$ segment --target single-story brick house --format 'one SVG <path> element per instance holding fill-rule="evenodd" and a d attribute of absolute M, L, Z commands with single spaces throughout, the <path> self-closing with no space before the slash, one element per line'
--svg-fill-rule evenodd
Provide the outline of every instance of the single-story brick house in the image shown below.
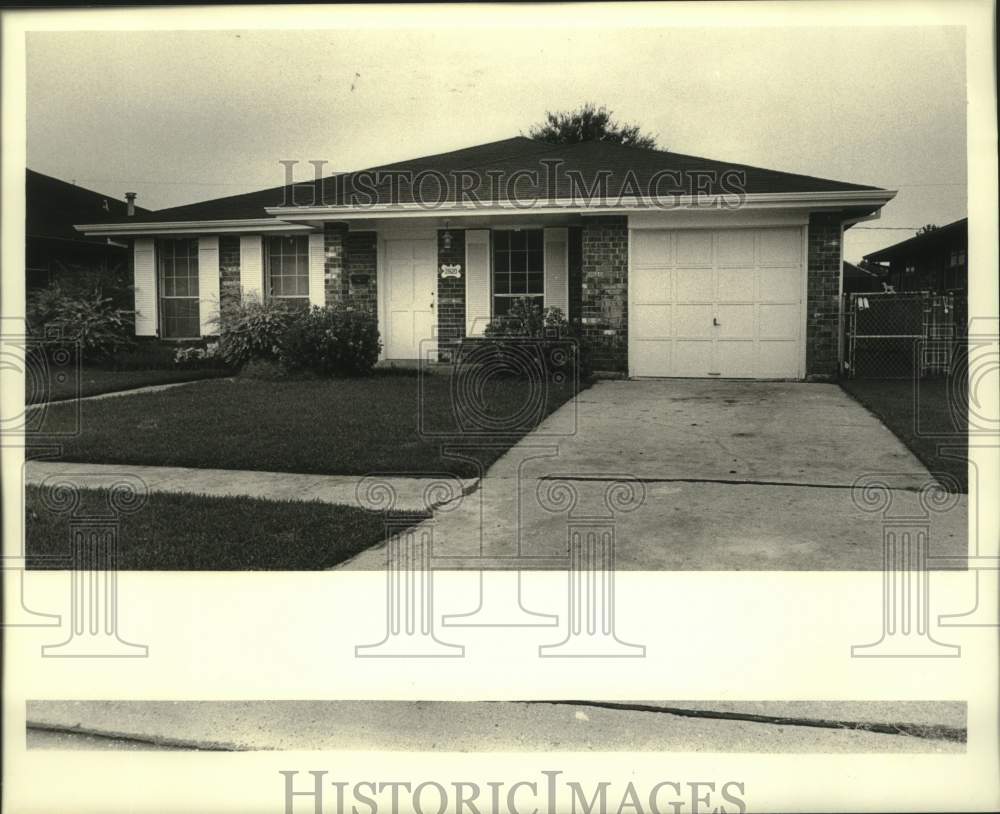
<path fill-rule="evenodd" d="M 32 291 L 53 284 L 73 284 L 83 278 L 93 281 L 106 280 L 113 285 L 123 278 L 130 281 L 131 250 L 126 243 L 107 236 L 85 236 L 74 228 L 75 224 L 96 219 L 112 218 L 120 220 L 149 212 L 134 204 L 135 193 L 126 193 L 130 200 L 121 200 L 26 168 L 25 201 L 26 251 L 25 255 L 26 289 Z"/>
<path fill-rule="evenodd" d="M 894 191 L 605 142 L 556 145 L 520 137 L 351 173 L 138 215 L 126 221 L 80 224 L 83 233 L 133 240 L 138 334 L 185 338 L 217 333 L 219 315 L 241 296 L 274 297 L 320 305 L 341 303 L 376 314 L 387 360 L 438 359 L 464 338 L 475 337 L 518 296 L 559 308 L 594 341 L 596 369 L 636 376 L 820 378 L 837 374 L 843 229 L 877 215 Z"/>
<path fill-rule="evenodd" d="M 963 218 L 944 226 L 921 233 L 893 245 L 865 255 L 865 261 L 875 264 L 885 264 L 887 282 L 893 286 L 897 292 L 910 291 L 954 292 L 964 296 L 968 286 L 967 252 L 968 248 L 968 218 Z"/>

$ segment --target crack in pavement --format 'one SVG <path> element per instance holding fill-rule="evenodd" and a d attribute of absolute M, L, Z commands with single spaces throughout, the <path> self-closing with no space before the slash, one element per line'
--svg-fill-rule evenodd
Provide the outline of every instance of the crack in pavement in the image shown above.
<path fill-rule="evenodd" d="M 79 735 L 97 738 L 147 744 L 154 746 L 196 751 L 253 751 L 234 743 L 180 739 L 167 736 L 145 735 L 93 728 L 80 725 L 68 725 L 29 721 L 26 724 L 26 730 L 68 735 Z"/>
<path fill-rule="evenodd" d="M 747 486 L 776 486 L 818 489 L 833 489 L 852 490 L 857 488 L 853 485 L 829 483 L 805 483 L 784 481 L 681 477 L 660 477 L 634 476 L 628 475 L 626 480 L 650 484 L 665 483 L 702 483 Z M 541 475 L 537 480 L 559 480 L 585 482 L 614 482 L 620 479 L 601 475 Z M 921 492 L 923 488 L 911 486 L 891 486 L 890 491 L 903 491 L 917 493 Z"/>
<path fill-rule="evenodd" d="M 624 702 L 609 702 L 574 700 L 548 700 L 530 701 L 520 703 L 579 706 L 624 711 L 646 712 L 684 717 L 742 721 L 769 724 L 818 728 L 859 730 L 881 734 L 900 735 L 927 739 L 966 743 L 967 729 L 942 725 L 899 723 L 885 723 L 816 718 L 803 718 L 722 711 L 704 710 Z"/>

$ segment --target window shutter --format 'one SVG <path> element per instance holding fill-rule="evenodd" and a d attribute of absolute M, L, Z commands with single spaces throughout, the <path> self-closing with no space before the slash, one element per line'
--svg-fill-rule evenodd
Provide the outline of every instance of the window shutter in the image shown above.
<path fill-rule="evenodd" d="M 244 301 L 251 298 L 255 298 L 262 302 L 264 298 L 262 240 L 259 235 L 240 235 L 240 273 L 242 292 Z"/>
<path fill-rule="evenodd" d="M 490 243 L 490 230 L 465 230 L 466 267 L 465 271 L 466 315 L 466 336 L 482 336 L 491 316 Z"/>
<path fill-rule="evenodd" d="M 325 257 L 324 234 L 320 233 L 310 233 L 308 237 L 308 275 L 309 297 L 311 305 L 323 307 L 326 303 L 325 292 Z"/>
<path fill-rule="evenodd" d="M 568 279 L 568 228 L 545 228 L 544 233 L 544 304 L 546 308 L 551 307 L 560 308 L 564 317 L 568 318 L 569 304 Z"/>
<path fill-rule="evenodd" d="M 219 258 L 219 238 L 215 236 L 198 238 L 198 273 L 200 328 L 202 337 L 219 334 L 220 277 Z"/>
<path fill-rule="evenodd" d="M 134 240 L 133 253 L 135 332 L 137 336 L 155 336 L 157 332 L 157 300 L 154 239 L 148 238 L 138 238 Z"/>

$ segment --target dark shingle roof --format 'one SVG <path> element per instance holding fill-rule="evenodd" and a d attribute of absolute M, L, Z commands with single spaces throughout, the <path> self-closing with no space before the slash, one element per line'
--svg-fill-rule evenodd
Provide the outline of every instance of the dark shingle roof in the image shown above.
<path fill-rule="evenodd" d="M 569 197 L 572 191 L 569 173 L 577 172 L 588 189 L 602 173 L 607 179 L 607 192 L 610 199 L 646 191 L 658 172 L 676 174 L 660 181 L 659 192 L 665 195 L 695 191 L 698 173 L 713 173 L 715 178 L 706 190 L 711 194 L 732 193 L 721 179 L 723 173 L 744 173 L 746 193 L 779 193 L 878 190 L 877 188 L 662 151 L 624 146 L 608 142 L 587 142 L 570 145 L 554 145 L 522 137 L 514 138 L 338 175 L 297 185 L 295 204 L 308 204 L 314 200 L 327 205 L 351 203 L 350 192 L 362 195 L 370 193 L 376 203 L 413 203 L 414 191 L 406 180 L 385 180 L 379 185 L 372 184 L 375 175 L 396 172 L 425 173 L 423 184 L 424 199 L 446 202 L 457 200 L 459 179 L 453 175 L 462 171 L 476 173 L 482 184 L 475 192 L 482 201 L 510 200 L 506 188 L 494 189 L 488 174 L 497 174 L 506 179 L 519 171 L 538 172 L 539 184 L 533 185 L 522 175 L 515 192 L 519 198 Z M 292 200 L 286 185 L 162 210 L 135 217 L 138 222 L 168 222 L 268 218 L 267 207 L 289 205 Z M 557 173 L 550 168 L 554 161 L 562 162 Z M 106 217 L 97 222 L 114 221 Z M 433 173 L 445 174 L 442 180 Z"/>
<path fill-rule="evenodd" d="M 968 218 L 962 218 L 937 229 L 917 235 L 895 244 L 865 255 L 865 260 L 880 262 L 909 254 L 914 251 L 922 251 L 941 243 L 963 239 L 967 239 Z"/>
<path fill-rule="evenodd" d="M 74 228 L 75 224 L 104 221 L 122 221 L 128 219 L 126 202 L 115 197 L 84 188 L 26 168 L 26 233 L 27 237 L 93 242 Z M 149 211 L 137 205 L 135 218 Z"/>

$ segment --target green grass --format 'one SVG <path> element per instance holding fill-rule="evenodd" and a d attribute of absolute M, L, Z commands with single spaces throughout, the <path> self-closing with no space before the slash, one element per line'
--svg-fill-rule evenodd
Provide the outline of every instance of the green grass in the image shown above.
<path fill-rule="evenodd" d="M 33 444 L 45 446 L 44 432 L 71 432 L 77 405 L 81 412 L 80 435 L 49 440 L 63 446 L 57 458 L 62 461 L 351 475 L 379 472 L 419 475 L 441 471 L 468 477 L 478 474 L 476 465 L 443 456 L 443 444 L 475 444 L 474 457 L 487 466 L 573 394 L 572 384 L 552 385 L 536 401 L 530 383 L 513 379 L 487 379 L 472 405 L 453 396 L 451 376 L 439 375 L 417 376 L 388 372 L 358 379 L 266 381 L 243 379 L 213 381 L 190 387 L 70 405 L 54 405 L 48 409 Z M 520 419 L 505 426 L 503 432 L 488 432 L 492 423 L 520 415 Z M 485 405 L 486 416 L 476 414 L 475 405 Z M 538 411 L 523 411 L 525 404 L 538 404 Z"/>
<path fill-rule="evenodd" d="M 120 517 L 117 570 L 320 570 L 330 568 L 384 539 L 384 516 L 352 507 L 313 502 L 275 501 L 238 497 L 205 497 L 188 495 L 153 493 L 137 512 Z M 68 519 L 65 514 L 54 514 L 43 502 L 39 487 L 26 487 L 26 567 L 36 569 L 71 567 Z M 83 489 L 80 513 L 107 511 L 107 490 Z"/>
<path fill-rule="evenodd" d="M 181 368 L 156 370 L 109 370 L 91 367 L 81 367 L 79 380 L 69 375 L 62 381 L 55 379 L 45 383 L 34 383 L 26 381 L 26 403 L 30 404 L 47 401 L 56 401 L 132 389 L 146 386 L 189 381 L 233 375 L 225 369 L 185 369 Z"/>
<path fill-rule="evenodd" d="M 923 462 L 932 473 L 943 473 L 954 478 L 959 485 L 959 492 L 967 492 L 967 475 L 968 445 L 966 417 L 959 406 L 954 409 L 950 406 L 949 380 L 945 378 L 915 380 L 909 379 L 846 379 L 841 381 L 841 387 L 875 415 Z M 949 447 L 948 455 L 941 454 L 941 447 Z"/>

